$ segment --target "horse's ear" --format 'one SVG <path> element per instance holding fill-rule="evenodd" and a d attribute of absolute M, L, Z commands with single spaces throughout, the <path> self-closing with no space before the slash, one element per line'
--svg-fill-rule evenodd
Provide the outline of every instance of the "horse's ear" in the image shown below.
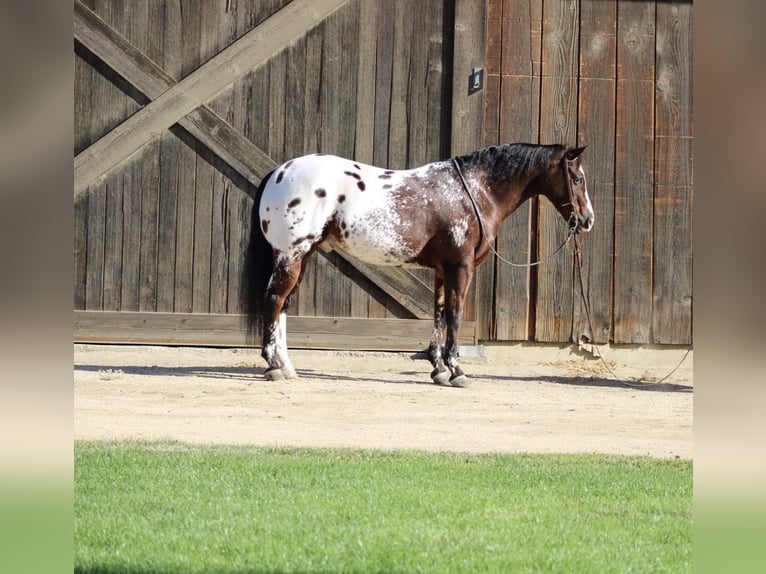
<path fill-rule="evenodd" d="M 576 148 L 572 148 L 566 151 L 564 156 L 566 161 L 572 161 L 579 157 L 584 150 L 585 150 L 587 146 L 584 146 Z"/>

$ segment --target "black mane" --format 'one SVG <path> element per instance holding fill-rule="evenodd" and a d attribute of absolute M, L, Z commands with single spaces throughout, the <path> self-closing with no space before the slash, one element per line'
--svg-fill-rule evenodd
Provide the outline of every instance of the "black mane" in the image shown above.
<path fill-rule="evenodd" d="M 491 146 L 457 158 L 466 170 L 479 169 L 486 171 L 489 177 L 496 181 L 507 181 L 530 172 L 548 168 L 551 157 L 564 152 L 565 146 L 559 144 L 549 145 L 543 145 L 524 143 L 510 143 L 505 145 Z"/>

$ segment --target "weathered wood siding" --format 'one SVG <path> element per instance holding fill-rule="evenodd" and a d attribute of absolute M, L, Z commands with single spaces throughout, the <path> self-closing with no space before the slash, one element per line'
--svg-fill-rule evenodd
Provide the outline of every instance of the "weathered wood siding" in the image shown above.
<path fill-rule="evenodd" d="M 449 155 L 451 77 L 448 68 L 453 46 L 445 42 L 444 2 L 415 0 L 380 2 L 349 0 L 322 22 L 260 66 L 243 74 L 206 104 L 209 108 L 276 162 L 319 150 L 397 168 L 420 165 Z M 101 180 L 76 197 L 75 246 L 75 308 L 89 310 L 218 313 L 237 313 L 239 269 L 247 236 L 254 186 L 178 125 L 152 141 Z M 181 80 L 289 2 L 240 0 L 228 2 L 177 3 L 167 2 L 86 2 L 82 3 L 169 76 L 168 85 Z M 291 312 L 300 315 L 382 317 L 413 317 L 412 313 L 337 253 L 314 256 Z M 79 42 L 76 47 L 75 155 L 108 134 L 148 102 Z M 431 285 L 428 272 L 412 272 Z"/>
<path fill-rule="evenodd" d="M 238 312 L 238 280 L 255 186 L 273 165 L 301 154 L 322 151 L 394 168 L 415 166 L 494 143 L 517 141 L 587 145 L 588 182 L 597 217 L 595 229 L 582 238 L 584 283 L 597 343 L 691 344 L 692 228 L 691 2 L 643 0 L 485 0 L 315 0 L 139 1 L 75 0 L 75 135 L 74 307 L 78 311 L 76 337 L 103 340 L 109 329 L 130 339 L 139 324 L 163 341 L 185 324 L 180 341 L 192 342 L 194 329 L 234 329 L 230 316 Z M 569 342 L 590 334 L 571 251 L 538 268 L 518 269 L 490 260 L 478 269 L 466 311 L 473 340 Z M 420 320 L 425 335 L 432 304 L 432 271 L 369 267 L 339 252 L 319 253 L 312 259 L 289 313 L 296 319 L 316 317 Z M 531 201 L 504 223 L 496 245 L 501 256 L 524 262 L 550 252 L 564 239 L 565 227 L 548 202 Z M 466 89 L 473 67 L 485 67 L 485 88 L 475 94 Z M 334 334 L 339 345 L 349 345 L 354 333 Z M 330 323 L 344 329 L 360 329 L 354 321 Z"/>
<path fill-rule="evenodd" d="M 597 218 L 595 229 L 582 239 L 584 285 L 595 333 L 590 334 L 572 254 L 528 271 L 494 263 L 494 306 L 479 323 L 479 338 L 562 342 L 577 341 L 583 334 L 599 343 L 684 344 L 692 343 L 692 97 L 692 5 L 691 1 L 589 0 L 562 0 L 555 2 L 507 0 L 488 0 L 487 85 L 484 140 L 486 144 L 517 140 L 545 143 L 563 142 L 587 146 L 588 184 Z M 501 255 L 521 262 L 550 253 L 565 238 L 565 229 L 552 206 L 542 199 L 506 222 L 497 246 Z M 490 296 L 488 280 L 483 275 L 485 286 L 478 289 Z"/>

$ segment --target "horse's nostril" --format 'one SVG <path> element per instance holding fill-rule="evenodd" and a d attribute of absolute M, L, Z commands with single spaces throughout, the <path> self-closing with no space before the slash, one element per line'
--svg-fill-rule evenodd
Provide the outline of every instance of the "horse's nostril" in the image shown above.
<path fill-rule="evenodd" d="M 586 216 L 581 216 L 580 219 L 581 226 L 583 230 L 588 231 L 592 228 L 594 222 L 594 218 L 591 214 Z"/>

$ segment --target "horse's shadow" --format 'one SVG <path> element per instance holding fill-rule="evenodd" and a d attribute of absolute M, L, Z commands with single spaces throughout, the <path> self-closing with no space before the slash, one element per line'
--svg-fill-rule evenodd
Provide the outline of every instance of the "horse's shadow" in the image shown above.
<path fill-rule="evenodd" d="M 127 365 L 98 365 L 81 364 L 73 366 L 75 371 L 102 373 L 104 381 L 118 379 L 120 375 L 141 376 L 152 376 L 161 378 L 178 377 L 198 377 L 235 380 L 242 380 L 246 382 L 253 382 L 263 374 L 264 368 L 240 366 L 225 367 L 217 366 L 182 366 L 170 367 Z"/>
<path fill-rule="evenodd" d="M 75 371 L 101 373 L 103 380 L 118 380 L 121 375 L 136 376 L 148 376 L 162 378 L 181 378 L 196 377 L 212 379 L 220 379 L 243 382 L 249 384 L 261 382 L 272 382 L 265 380 L 264 375 L 266 368 L 261 366 L 235 366 L 229 367 L 207 366 L 181 366 L 171 367 L 127 365 L 98 365 L 81 364 L 73 366 Z M 311 369 L 295 369 L 301 379 L 310 379 L 330 381 L 369 382 L 384 384 L 432 384 L 427 372 L 405 372 L 400 374 L 412 375 L 413 380 L 396 380 L 386 379 L 380 376 L 344 375 L 316 371 Z"/>
<path fill-rule="evenodd" d="M 637 380 L 626 380 L 598 377 L 569 376 L 555 375 L 506 376 L 498 375 L 481 375 L 472 377 L 475 379 L 500 380 L 526 382 L 537 382 L 550 383 L 573 386 L 605 388 L 620 388 L 647 392 L 682 393 L 693 393 L 693 386 L 674 383 L 659 383 Z"/>
<path fill-rule="evenodd" d="M 184 366 L 170 367 L 126 365 L 115 366 L 83 364 L 74 366 L 74 371 L 103 373 L 104 380 L 117 379 L 120 374 L 139 376 L 150 376 L 162 378 L 177 377 L 196 377 L 240 381 L 249 384 L 266 381 L 263 377 L 265 367 L 233 366 L 229 367 L 211 366 Z M 474 381 L 540 382 L 583 387 L 610 388 L 619 388 L 647 392 L 682 393 L 692 393 L 694 386 L 674 383 L 659 383 L 613 379 L 598 377 L 547 375 L 468 375 Z M 398 374 L 409 377 L 404 380 L 387 379 L 381 376 L 343 375 L 317 371 L 310 369 L 296 369 L 302 379 L 315 379 L 327 381 L 364 382 L 387 384 L 433 385 L 426 371 L 403 371 Z"/>

